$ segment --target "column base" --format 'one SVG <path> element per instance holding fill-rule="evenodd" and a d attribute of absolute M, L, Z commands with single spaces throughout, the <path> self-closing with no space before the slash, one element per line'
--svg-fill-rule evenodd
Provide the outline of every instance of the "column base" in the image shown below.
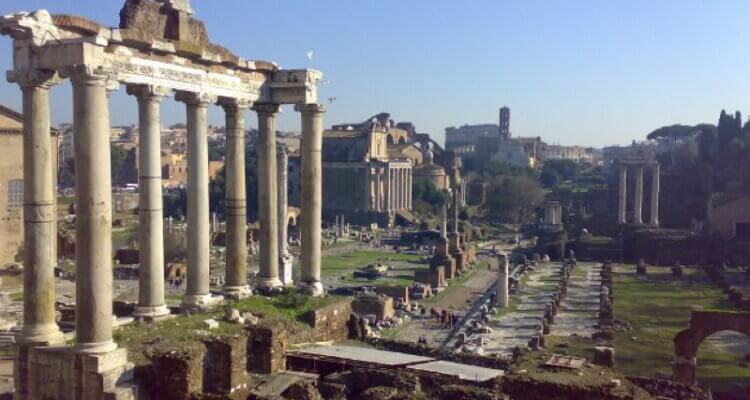
<path fill-rule="evenodd" d="M 299 286 L 300 291 L 304 294 L 315 297 L 321 296 L 325 294 L 325 291 L 321 282 L 319 281 L 315 281 L 313 282 L 301 282 Z"/>
<path fill-rule="evenodd" d="M 43 346 L 47 346 L 55 344 L 64 343 L 65 341 L 64 335 L 57 325 L 53 323 L 45 326 L 27 329 L 24 327 L 16 336 L 16 343 L 23 344 Z"/>
<path fill-rule="evenodd" d="M 73 347 L 73 351 L 77 353 L 84 354 L 97 354 L 108 353 L 118 349 L 118 345 L 112 340 L 108 340 L 110 341 L 91 343 L 76 343 Z"/>
<path fill-rule="evenodd" d="M 159 319 L 166 318 L 170 315 L 170 310 L 166 305 L 159 306 L 137 306 L 132 316 L 137 319 L 150 320 L 155 320 Z"/>
<path fill-rule="evenodd" d="M 242 286 L 225 286 L 223 290 L 224 296 L 225 298 L 233 300 L 238 300 L 246 298 L 252 295 L 252 290 L 249 285 L 244 285 Z"/>
<path fill-rule="evenodd" d="M 215 296 L 209 293 L 210 294 L 198 295 L 184 295 L 181 307 L 182 312 L 204 312 L 213 310 L 217 306 L 224 300 L 224 296 Z"/>
<path fill-rule="evenodd" d="M 273 277 L 275 278 L 259 278 L 258 283 L 258 285 L 257 285 L 259 289 L 264 290 L 271 289 L 283 286 L 283 285 L 282 281 L 277 277 Z"/>

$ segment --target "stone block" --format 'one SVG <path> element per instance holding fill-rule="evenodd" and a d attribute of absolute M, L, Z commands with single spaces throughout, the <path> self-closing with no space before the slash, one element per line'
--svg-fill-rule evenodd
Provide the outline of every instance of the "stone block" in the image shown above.
<path fill-rule="evenodd" d="M 615 351 L 613 347 L 599 346 L 594 347 L 594 364 L 600 365 L 608 367 L 614 367 Z"/>
<path fill-rule="evenodd" d="M 204 391 L 208 393 L 223 394 L 229 394 L 243 387 L 247 382 L 247 336 L 243 335 L 238 335 L 233 337 L 213 338 L 208 339 L 203 342 L 206 347 L 206 354 L 204 360 Z"/>
<path fill-rule="evenodd" d="M 209 330 L 215 329 L 218 329 L 219 325 L 219 324 L 216 320 L 212 319 L 208 319 L 203 321 L 203 327 Z"/>

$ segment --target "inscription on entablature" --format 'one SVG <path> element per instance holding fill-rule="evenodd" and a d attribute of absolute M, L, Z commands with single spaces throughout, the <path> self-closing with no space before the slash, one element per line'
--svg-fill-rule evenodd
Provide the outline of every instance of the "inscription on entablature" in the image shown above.
<path fill-rule="evenodd" d="M 171 68 L 167 65 L 148 65 L 120 60 L 111 60 L 108 65 L 120 74 L 138 75 L 150 78 L 192 84 L 192 85 L 201 86 L 207 85 L 215 88 L 236 91 L 258 96 L 261 94 L 262 81 L 249 81 L 233 77 L 227 77 L 213 73 L 201 71 L 192 72 L 181 67 Z"/>

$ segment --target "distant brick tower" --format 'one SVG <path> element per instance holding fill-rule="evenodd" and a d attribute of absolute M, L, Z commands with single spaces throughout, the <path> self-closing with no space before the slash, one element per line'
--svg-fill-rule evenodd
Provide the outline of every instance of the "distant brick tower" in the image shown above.
<path fill-rule="evenodd" d="M 499 111 L 499 136 L 504 140 L 509 140 L 511 136 L 510 127 L 509 129 L 510 123 L 510 109 L 506 106 L 502 106 Z"/>

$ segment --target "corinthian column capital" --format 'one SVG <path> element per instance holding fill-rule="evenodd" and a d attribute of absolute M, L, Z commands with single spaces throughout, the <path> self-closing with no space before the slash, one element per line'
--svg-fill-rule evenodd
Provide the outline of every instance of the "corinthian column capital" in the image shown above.
<path fill-rule="evenodd" d="M 312 104 L 299 104 L 295 105 L 295 111 L 303 113 L 325 113 L 326 109 L 325 108 L 322 104 L 310 103 Z"/>
<path fill-rule="evenodd" d="M 177 91 L 174 99 L 185 104 L 204 108 L 209 106 L 207 105 L 213 104 L 217 102 L 217 96 L 211 95 L 207 93 L 195 92 Z"/>
<path fill-rule="evenodd" d="M 168 96 L 171 92 L 171 90 L 167 88 L 159 86 L 147 85 L 128 85 L 126 89 L 127 93 L 128 94 L 136 97 L 140 100 L 146 100 L 160 102 L 164 97 Z"/>
<path fill-rule="evenodd" d="M 100 66 L 78 65 L 77 66 L 65 67 L 60 70 L 60 76 L 64 78 L 70 78 L 73 84 L 91 86 L 102 86 L 106 88 L 108 92 L 116 91 L 119 87 L 119 82 L 117 78 L 117 72 L 113 69 Z"/>
<path fill-rule="evenodd" d="M 252 101 L 245 99 L 230 98 L 222 97 L 218 100 L 217 104 L 223 108 L 227 116 L 231 117 L 235 117 L 249 108 L 253 105 Z"/>
<path fill-rule="evenodd" d="M 264 103 L 255 103 L 252 108 L 256 113 L 261 114 L 272 115 L 278 113 L 280 110 L 280 104 Z"/>
<path fill-rule="evenodd" d="M 62 80 L 55 70 L 46 70 L 34 69 L 36 70 L 20 71 L 7 71 L 7 79 L 9 82 L 16 83 L 22 88 L 37 88 L 48 89 L 62 82 Z"/>

